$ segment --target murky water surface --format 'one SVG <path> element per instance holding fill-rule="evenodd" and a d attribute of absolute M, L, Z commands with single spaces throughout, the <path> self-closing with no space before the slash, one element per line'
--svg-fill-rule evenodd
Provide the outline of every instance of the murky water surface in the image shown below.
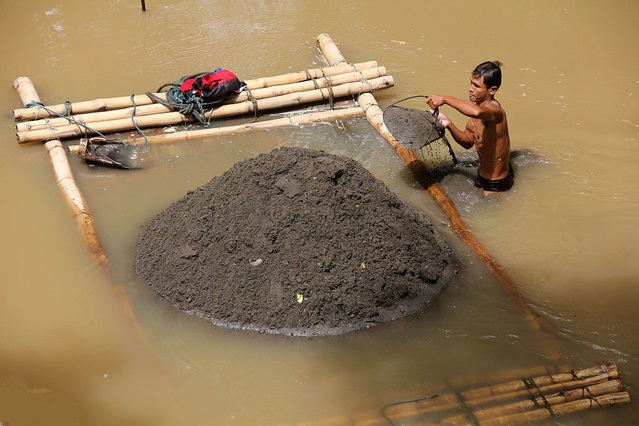
<path fill-rule="evenodd" d="M 241 1 L 227 2 L 147 0 L 146 14 L 135 1 L 84 2 L 73 0 L 22 2 L 2 0 L 0 4 L 2 122 L 0 152 L 1 200 L 0 315 L 0 422 L 21 425 L 297 424 L 373 412 L 390 403 L 432 395 L 479 378 L 522 378 L 539 368 L 552 368 L 547 349 L 482 263 L 450 233 L 437 207 L 414 181 L 398 157 L 364 120 L 348 121 L 345 126 L 321 125 L 288 128 L 153 146 L 144 158 L 145 168 L 131 171 L 87 167 L 80 159 L 70 158 L 72 169 L 94 215 L 102 242 L 111 260 L 109 272 L 102 271 L 88 253 L 68 205 L 55 181 L 47 154 L 40 144 L 17 145 L 11 111 L 21 105 L 10 83 L 20 75 L 31 77 L 46 104 L 149 92 L 184 75 L 224 66 L 247 80 L 323 66 L 314 38 L 328 32 L 350 62 L 376 60 L 394 76 L 396 87 L 375 95 L 383 106 L 412 95 L 440 93 L 466 98 L 469 73 L 478 62 L 493 58 L 505 62 L 504 83 L 497 97 L 508 111 L 517 179 L 513 191 L 486 199 L 472 187 L 474 154 L 455 147 L 463 164 L 441 182 L 477 238 L 491 251 L 552 331 L 566 364 L 576 369 L 615 361 L 635 403 L 557 418 L 551 424 L 628 424 L 639 417 L 639 339 L 636 332 L 639 290 L 639 60 L 637 55 L 639 3 L 619 0 L 606 3 L 574 1 L 454 2 L 398 1 L 386 4 L 354 1 Z M 430 214 L 459 252 L 463 272 L 432 308 L 420 315 L 370 330 L 332 338 L 298 339 L 219 329 L 177 312 L 133 276 L 134 247 L 142 225 L 176 199 L 242 160 L 283 145 L 310 147 L 357 158 L 405 201 Z M 448 110 L 459 125 L 464 119 Z"/>

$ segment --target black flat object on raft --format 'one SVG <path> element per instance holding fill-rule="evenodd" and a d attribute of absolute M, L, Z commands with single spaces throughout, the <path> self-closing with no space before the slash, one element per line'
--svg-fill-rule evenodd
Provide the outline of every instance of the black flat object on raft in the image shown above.
<path fill-rule="evenodd" d="M 100 137 L 96 137 L 88 139 L 81 139 L 80 146 L 78 153 L 79 156 L 91 164 L 99 164 L 128 169 L 137 168 L 137 150 L 133 147 L 127 145 L 121 142 Z"/>

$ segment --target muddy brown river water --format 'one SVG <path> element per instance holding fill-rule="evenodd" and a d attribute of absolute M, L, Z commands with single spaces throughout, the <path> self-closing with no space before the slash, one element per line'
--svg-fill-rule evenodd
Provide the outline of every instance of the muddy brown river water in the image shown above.
<path fill-rule="evenodd" d="M 639 292 L 639 114 L 638 2 L 617 0 L 605 3 L 587 1 L 449 2 L 399 1 L 391 3 L 352 1 L 146 1 L 147 13 L 135 1 L 85 2 L 74 0 L 24 2 L 0 0 L 1 57 L 0 204 L 0 423 L 15 425 L 58 425 L 293 424 L 351 418 L 403 400 L 427 397 L 480 378 L 482 383 L 553 367 L 546 349 L 484 265 L 450 231 L 439 209 L 416 183 L 394 151 L 364 120 L 286 128 L 151 146 L 142 169 L 129 171 L 89 167 L 77 158 L 70 158 L 72 170 L 91 210 L 111 265 L 107 272 L 98 267 L 85 247 L 70 209 L 55 181 L 47 154 L 39 143 L 17 145 L 11 110 L 21 105 L 11 83 L 22 74 L 31 78 L 44 102 L 54 104 L 151 91 L 184 75 L 224 66 L 246 80 L 324 66 L 314 40 L 319 34 L 328 32 L 350 62 L 377 61 L 395 78 L 395 87 L 375 94 L 382 106 L 413 95 L 446 94 L 466 99 L 470 71 L 483 60 L 500 59 L 504 64 L 504 82 L 497 96 L 508 113 L 517 180 L 511 192 L 485 199 L 472 185 L 476 155 L 454 146 L 462 165 L 440 182 L 475 235 L 494 255 L 558 341 L 564 363 L 575 369 L 616 362 L 633 403 L 551 419 L 546 424 L 631 424 L 639 420 L 639 339 L 637 335 Z M 135 245 L 145 223 L 176 200 L 241 161 L 281 146 L 308 147 L 355 158 L 406 202 L 430 215 L 460 255 L 462 269 L 434 306 L 423 313 L 371 329 L 331 337 L 295 338 L 221 329 L 177 311 L 134 276 Z M 425 415 L 402 424 L 418 424 L 435 419 Z M 449 109 L 444 109 L 458 125 L 464 119 Z"/>

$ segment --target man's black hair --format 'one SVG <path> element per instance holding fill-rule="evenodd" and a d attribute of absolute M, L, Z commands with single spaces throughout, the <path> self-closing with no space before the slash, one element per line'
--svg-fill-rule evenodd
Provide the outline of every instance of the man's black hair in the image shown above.
<path fill-rule="evenodd" d="M 500 87 L 502 82 L 501 65 L 502 65 L 500 61 L 488 61 L 482 63 L 475 68 L 472 73 L 473 76 L 482 76 L 487 87 Z"/>

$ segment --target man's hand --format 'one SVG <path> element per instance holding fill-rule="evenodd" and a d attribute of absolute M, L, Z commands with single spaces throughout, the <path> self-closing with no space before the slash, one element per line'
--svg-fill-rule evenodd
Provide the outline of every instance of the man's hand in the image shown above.
<path fill-rule="evenodd" d="M 430 107 L 434 109 L 444 104 L 443 96 L 437 95 L 432 95 L 428 97 L 427 102 Z"/>
<path fill-rule="evenodd" d="M 438 120 L 444 128 L 448 128 L 452 122 L 451 121 L 446 115 L 440 112 L 439 113 L 437 117 Z"/>

